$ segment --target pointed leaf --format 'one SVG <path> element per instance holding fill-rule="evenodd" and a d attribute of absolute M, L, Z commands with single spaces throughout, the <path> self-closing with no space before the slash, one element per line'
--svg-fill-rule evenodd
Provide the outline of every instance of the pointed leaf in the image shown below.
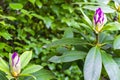
<path fill-rule="evenodd" d="M 111 80 L 120 80 L 120 70 L 117 64 L 112 58 L 111 56 L 107 54 L 103 51 L 102 52 L 102 56 L 103 64 L 105 68 L 106 72 L 107 72 L 110 79 Z"/>
<path fill-rule="evenodd" d="M 103 30 L 107 30 L 112 31 L 120 30 L 120 25 L 119 27 L 120 23 L 116 22 L 112 22 L 107 24 L 103 27 L 102 31 Z"/>
<path fill-rule="evenodd" d="M 56 46 L 63 45 L 78 45 L 87 44 L 87 42 L 84 42 L 86 41 L 79 39 L 81 38 L 62 38 L 64 39 L 57 40 L 49 44 L 42 46 L 45 48 Z"/>
<path fill-rule="evenodd" d="M 6 73 L 6 74 L 10 74 L 9 69 L 9 67 L 7 63 L 1 58 L 0 59 L 0 70 Z"/>
<path fill-rule="evenodd" d="M 61 56 L 54 56 L 48 60 L 51 62 L 57 63 L 68 62 L 74 61 L 80 59 L 84 59 L 86 55 L 84 52 L 78 51 L 68 51 L 70 52 L 66 52 Z"/>
<path fill-rule="evenodd" d="M 33 73 L 43 68 L 41 67 L 43 66 L 37 65 L 29 65 L 28 67 L 23 70 L 21 74 L 28 74 Z"/>
<path fill-rule="evenodd" d="M 22 54 L 20 57 L 21 63 L 21 68 L 23 68 L 28 64 L 32 57 L 32 51 L 26 51 L 23 53 Z"/>
<path fill-rule="evenodd" d="M 91 50 L 89 51 L 85 61 L 84 68 L 84 79 L 87 80 L 99 80 L 101 72 L 102 67 L 102 63 L 101 54 L 99 48 L 95 47 L 91 48 L 93 49 L 89 49 Z"/>

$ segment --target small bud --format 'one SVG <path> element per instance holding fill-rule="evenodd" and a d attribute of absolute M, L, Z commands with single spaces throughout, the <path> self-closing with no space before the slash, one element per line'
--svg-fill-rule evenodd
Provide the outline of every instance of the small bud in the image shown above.
<path fill-rule="evenodd" d="M 14 77 L 17 77 L 19 74 L 21 70 L 21 64 L 20 59 L 17 52 L 15 52 L 13 53 L 11 59 L 12 57 L 11 61 L 12 59 L 11 68 L 11 72 Z"/>
<path fill-rule="evenodd" d="M 93 20 L 94 28 L 95 32 L 98 33 L 100 32 L 104 25 L 107 21 L 106 17 L 101 8 L 98 8 L 95 13 L 94 16 Z"/>

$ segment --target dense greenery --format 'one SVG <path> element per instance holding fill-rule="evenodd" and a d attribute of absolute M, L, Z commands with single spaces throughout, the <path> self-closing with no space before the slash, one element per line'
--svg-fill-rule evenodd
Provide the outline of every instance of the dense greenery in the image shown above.
<path fill-rule="evenodd" d="M 42 66 L 44 68 L 32 74 L 38 79 L 36 80 L 100 80 L 105 80 L 103 79 L 110 80 L 120 80 L 120 68 L 119 70 L 120 64 L 120 37 L 119 33 L 120 27 L 120 2 L 117 0 L 0 0 L 0 55 L 7 63 L 9 60 L 9 53 L 18 52 L 20 56 L 23 52 L 32 50 L 33 54 L 32 59 L 29 64 L 37 64 Z M 107 23 L 102 27 L 101 32 L 95 33 L 94 26 L 93 17 L 97 8 L 101 8 L 105 14 L 107 18 Z M 34 80 L 34 77 L 20 77 L 19 80 Z M 5 73 L 1 71 L 0 74 L 0 79 L 7 80 L 7 78 L 3 76 Z"/>

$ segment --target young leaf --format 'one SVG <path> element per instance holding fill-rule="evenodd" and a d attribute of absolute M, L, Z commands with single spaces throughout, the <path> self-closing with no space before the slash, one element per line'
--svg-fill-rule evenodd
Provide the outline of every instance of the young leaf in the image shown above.
<path fill-rule="evenodd" d="M 116 37 L 113 44 L 113 48 L 116 49 L 120 49 L 120 35 Z"/>
<path fill-rule="evenodd" d="M 55 78 L 54 74 L 51 72 L 47 70 L 43 69 L 42 69 L 38 71 L 33 74 L 36 78 L 36 80 L 50 80 L 54 78 Z M 25 78 L 25 80 L 33 80 L 33 78 L 32 77 L 29 77 Z"/>
<path fill-rule="evenodd" d="M 21 63 L 21 68 L 23 68 L 28 64 L 32 57 L 32 51 L 26 51 L 23 53 L 22 54 L 20 57 Z"/>
<path fill-rule="evenodd" d="M 68 51 L 70 52 L 66 52 L 61 56 L 54 56 L 48 60 L 51 62 L 57 63 L 68 62 L 74 61 L 80 59 L 84 59 L 86 55 L 84 52 L 78 51 Z"/>
<path fill-rule="evenodd" d="M 6 73 L 6 74 L 10 74 L 9 69 L 9 67 L 7 63 L 1 58 L 0 59 L 0 70 Z"/>
<path fill-rule="evenodd" d="M 120 80 L 120 70 L 117 64 L 112 58 L 110 55 L 106 54 L 106 52 L 102 51 L 102 56 L 103 64 L 105 68 L 106 72 L 107 72 L 110 79 L 111 80 Z"/>
<path fill-rule="evenodd" d="M 12 8 L 14 10 L 18 10 L 23 8 L 23 5 L 19 3 L 11 3 L 9 4 L 10 8 Z"/>
<path fill-rule="evenodd" d="M 90 27 L 92 27 L 92 23 L 88 16 L 84 13 L 82 9 L 80 7 L 80 10 L 82 13 L 86 22 L 88 23 Z"/>
<path fill-rule="evenodd" d="M 103 27 L 102 31 L 103 30 L 107 30 L 112 31 L 120 30 L 120 25 L 119 27 L 120 23 L 116 22 L 112 22 L 107 24 Z"/>
<path fill-rule="evenodd" d="M 101 72 L 102 66 L 102 62 L 101 55 L 100 51 L 98 47 L 92 47 L 94 48 L 90 49 L 90 51 L 89 51 L 85 61 L 84 68 L 84 79 L 87 80 L 99 80 Z"/>
<path fill-rule="evenodd" d="M 28 74 L 33 73 L 43 68 L 41 67 L 43 66 L 37 65 L 31 65 L 29 66 L 23 70 L 21 74 Z"/>

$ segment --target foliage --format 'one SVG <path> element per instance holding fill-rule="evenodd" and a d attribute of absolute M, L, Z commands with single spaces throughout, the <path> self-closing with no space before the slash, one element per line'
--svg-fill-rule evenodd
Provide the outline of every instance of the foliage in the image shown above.
<path fill-rule="evenodd" d="M 116 80 L 120 79 L 119 69 L 120 65 L 120 53 L 119 55 L 120 49 L 120 43 L 119 41 L 120 37 L 119 33 L 120 27 L 119 29 L 120 21 L 120 5 L 118 0 L 61 0 L 1 0 L 0 3 L 0 54 L 1 58 L 0 69 L 1 70 L 0 75 L 0 79 L 6 80 L 6 77 L 1 76 L 10 71 L 3 68 L 8 67 L 3 63 L 8 61 L 9 57 L 8 53 L 15 52 L 22 53 L 29 50 L 33 50 L 33 56 L 29 55 L 31 58 L 31 64 L 35 67 L 33 64 L 41 65 L 45 69 L 43 69 L 32 74 L 32 75 L 36 76 L 37 80 L 47 80 L 46 77 L 48 77 L 48 80 L 52 79 L 59 80 L 100 80 L 105 79 Z M 105 14 L 107 18 L 107 23 L 104 24 L 101 29 L 97 31 L 93 21 L 93 17 L 95 12 L 97 8 L 101 8 Z M 31 67 L 25 68 L 26 64 L 29 62 L 29 58 L 25 58 L 26 63 L 22 64 L 22 68 L 26 69 L 22 71 L 27 73 Z M 21 80 L 25 79 L 26 80 L 33 80 L 33 77 L 20 77 Z M 24 59 L 21 60 L 24 62 Z M 33 72 L 29 72 L 30 74 Z"/>

